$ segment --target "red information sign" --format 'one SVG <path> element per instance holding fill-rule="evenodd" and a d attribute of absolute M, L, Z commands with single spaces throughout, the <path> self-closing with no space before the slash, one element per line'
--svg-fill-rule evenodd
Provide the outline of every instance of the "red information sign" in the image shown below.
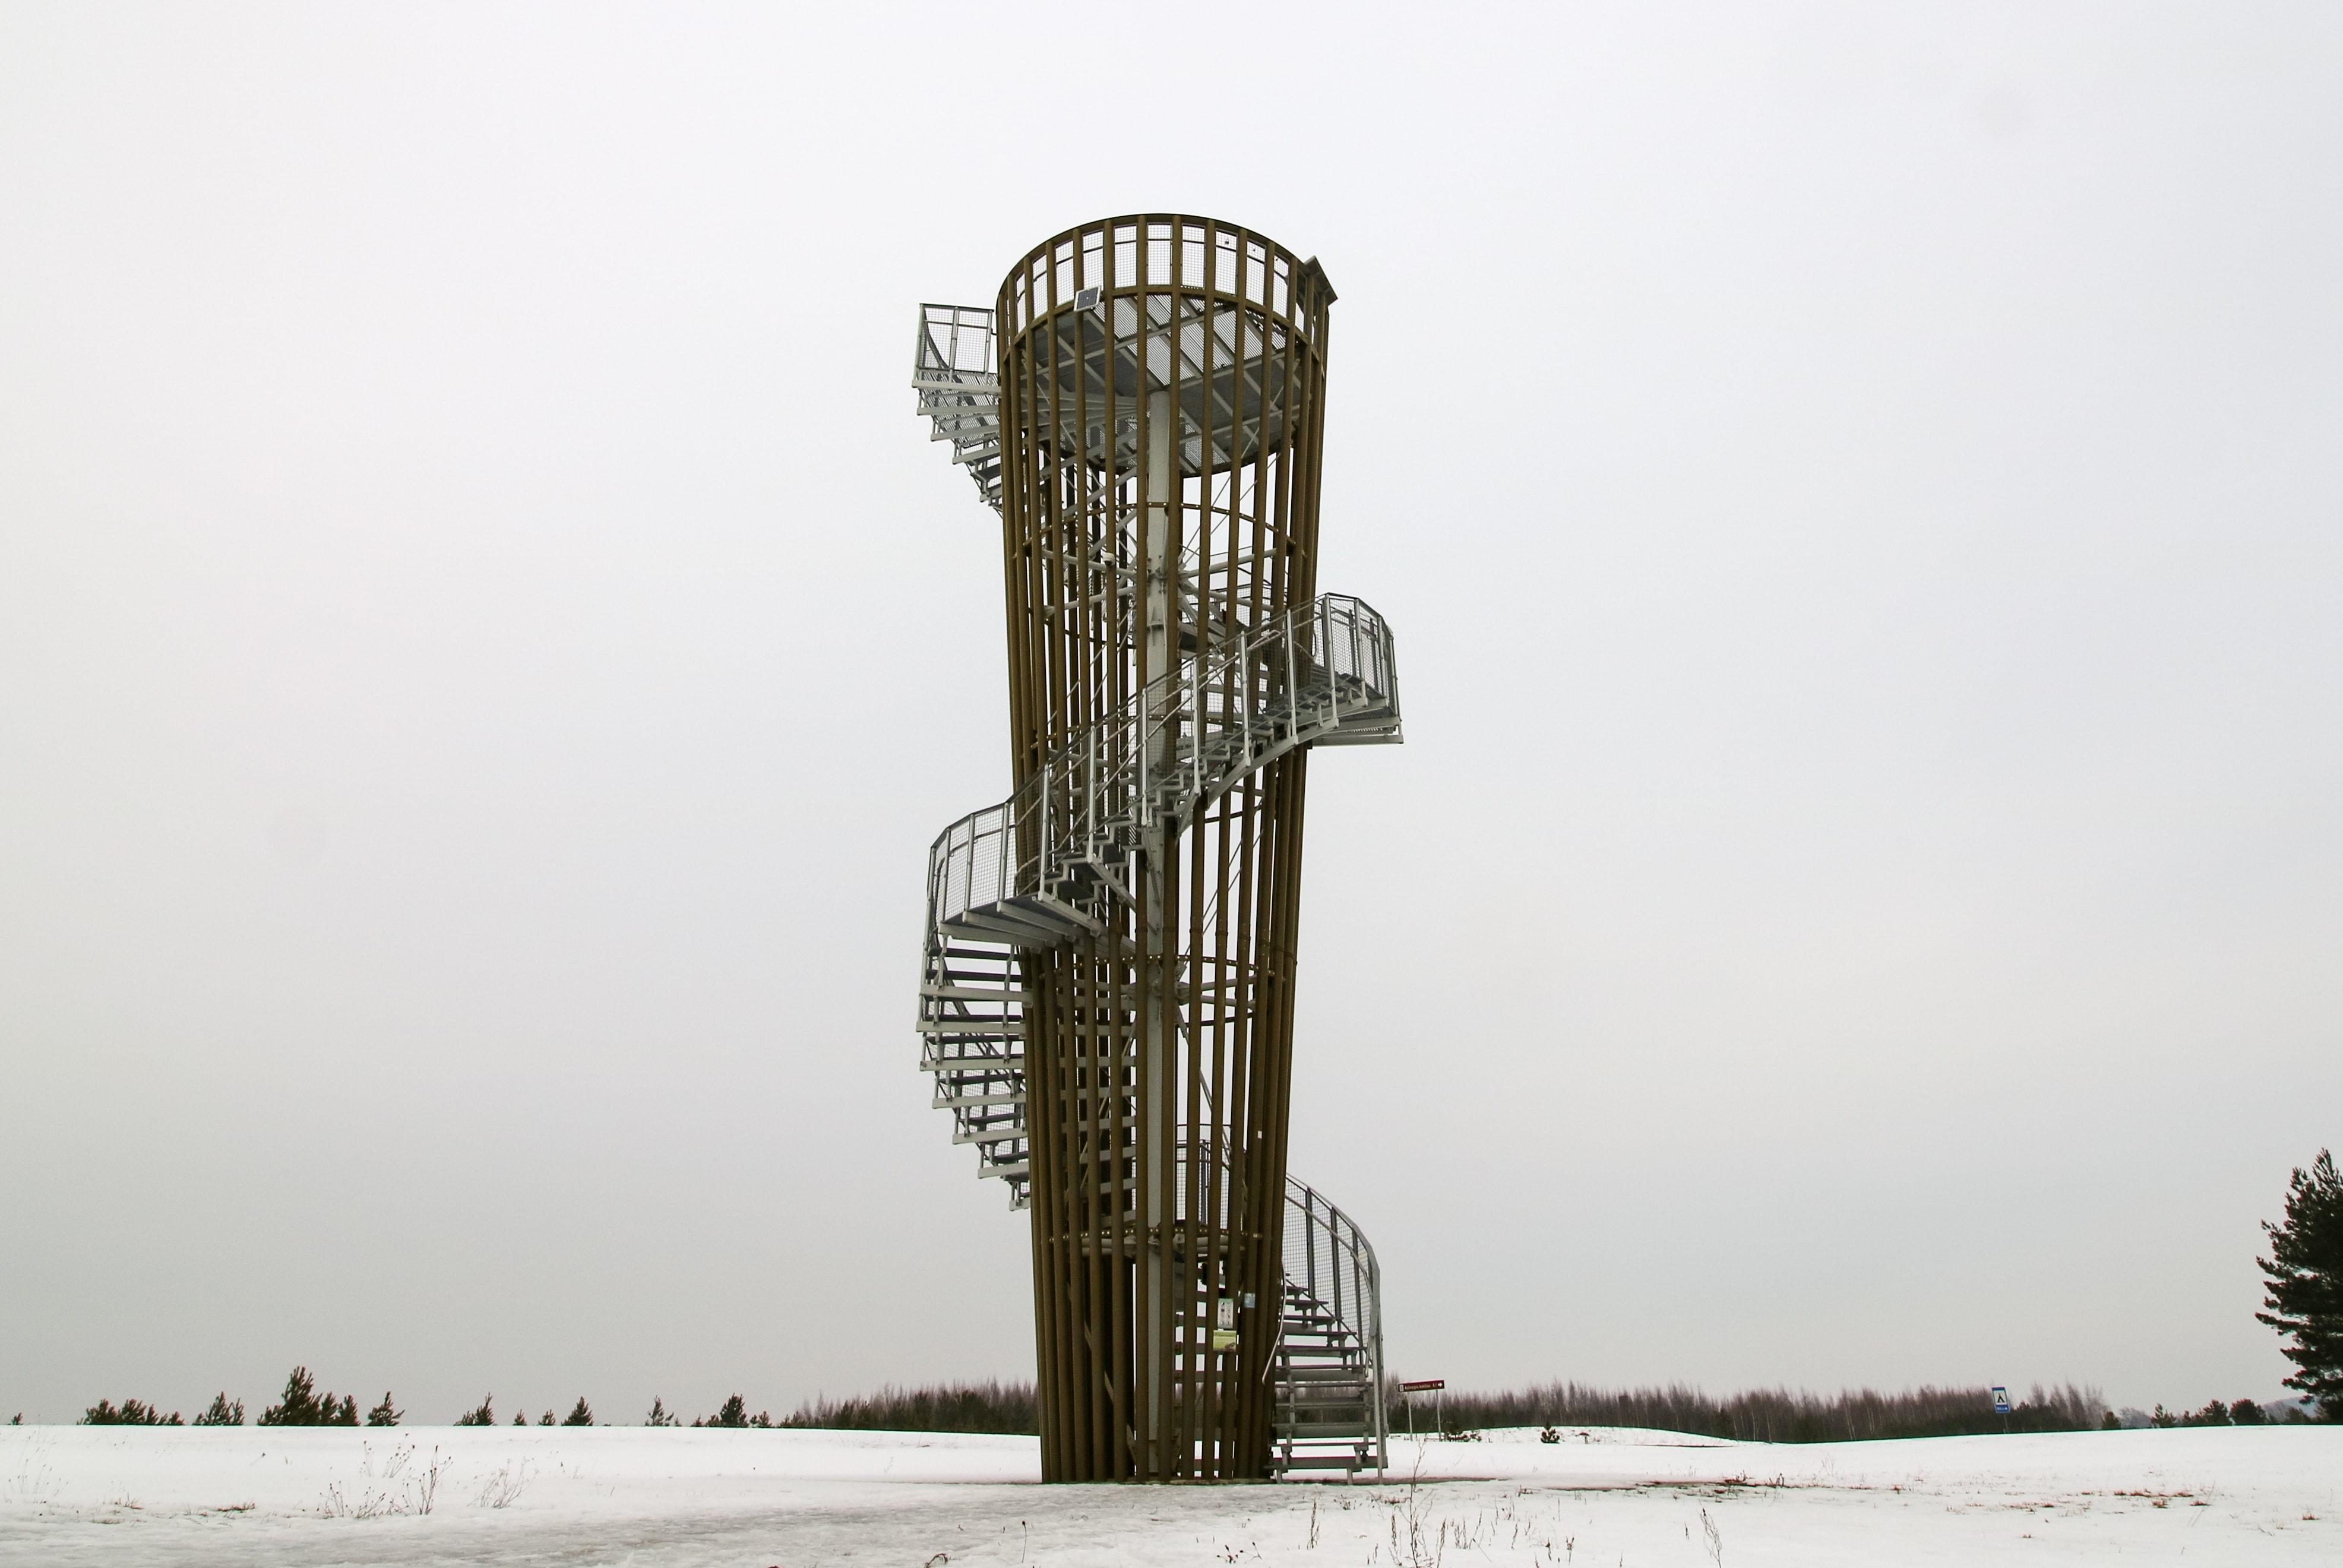
<path fill-rule="evenodd" d="M 1404 1392 L 1444 1391 L 1444 1380 L 1426 1380 L 1414 1382 L 1403 1382 L 1401 1386 Z"/>

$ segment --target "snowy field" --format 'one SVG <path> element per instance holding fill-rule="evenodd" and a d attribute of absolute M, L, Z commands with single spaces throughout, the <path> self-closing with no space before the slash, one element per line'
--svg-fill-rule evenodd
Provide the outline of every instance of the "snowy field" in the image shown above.
<path fill-rule="evenodd" d="M 1041 1488 L 1031 1439 L 799 1432 L 526 1428 L 365 1430 L 0 1428 L 0 1563 L 14 1564 L 585 1564 L 1001 1568 L 1026 1564 L 1276 1563 L 1402 1568 L 1473 1564 L 1745 1565 L 2011 1563 L 2343 1563 L 2343 1426 L 2148 1431 L 1800 1446 L 1738 1444 L 1653 1432 L 1570 1428 L 1558 1446 L 1525 1432 L 1491 1432 L 1483 1442 L 1397 1442 L 1391 1476 L 1357 1484 Z"/>

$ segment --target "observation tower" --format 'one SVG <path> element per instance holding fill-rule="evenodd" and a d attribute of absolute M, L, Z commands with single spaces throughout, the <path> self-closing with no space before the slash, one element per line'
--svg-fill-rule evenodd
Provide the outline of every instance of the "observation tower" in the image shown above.
<path fill-rule="evenodd" d="M 1391 632 L 1363 601 L 1317 591 L 1316 554 L 1330 286 L 1322 270 L 1253 231 L 1204 217 L 1144 214 L 1087 224 L 1046 241 L 1011 269 L 991 307 L 922 306 L 913 379 L 920 411 L 1001 518 L 1012 794 L 945 828 L 930 849 L 918 1029 L 937 1104 L 1031 1220 L 1043 1477 L 1054 1481 L 1254 1478 L 1304 1468 L 1380 1469 L 1386 1446 L 1378 1272 L 1372 1248 L 1348 1218 L 1285 1170 L 1306 771 L 1313 749 L 1402 739 Z"/>

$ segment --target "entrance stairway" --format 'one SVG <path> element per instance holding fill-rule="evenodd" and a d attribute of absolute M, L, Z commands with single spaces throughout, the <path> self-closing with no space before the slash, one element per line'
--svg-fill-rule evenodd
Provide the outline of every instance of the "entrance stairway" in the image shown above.
<path fill-rule="evenodd" d="M 977 1150 L 980 1177 L 1003 1180 L 1014 1209 L 1026 1207 L 1031 1166 L 1025 1121 L 1023 950 L 1051 949 L 1101 930 L 1117 901 L 1130 901 L 1141 847 L 1159 829 L 1185 828 L 1200 809 L 1284 754 L 1302 746 L 1398 743 L 1402 735 L 1392 636 L 1382 618 L 1359 599 L 1329 594 L 1254 627 L 1230 621 L 1182 628 L 1182 667 L 1059 749 L 1011 799 L 952 823 L 931 846 L 918 1029 L 935 1106 L 952 1112 L 955 1141 Z M 1281 1332 L 1269 1371 L 1275 1386 L 1272 1467 L 1277 1471 L 1381 1469 L 1385 1454 L 1379 1273 L 1372 1249 L 1353 1224 L 1312 1189 L 1288 1177 Z M 989 504 L 1000 507 L 999 385 L 990 310 L 923 306 L 913 386 L 937 440 L 950 440 Z"/>
<path fill-rule="evenodd" d="M 1282 1474 L 1302 1470 L 1382 1470 L 1385 1462 L 1387 1430 L 1384 1412 L 1379 1269 L 1372 1248 L 1353 1221 L 1313 1190 L 1289 1176 L 1284 1226 L 1284 1283 L 1281 1338 L 1274 1360 L 1273 1468 Z"/>

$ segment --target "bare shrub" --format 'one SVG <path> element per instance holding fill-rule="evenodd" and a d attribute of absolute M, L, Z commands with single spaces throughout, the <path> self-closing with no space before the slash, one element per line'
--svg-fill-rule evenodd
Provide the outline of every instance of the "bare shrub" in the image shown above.
<path fill-rule="evenodd" d="M 55 1468 L 47 1462 L 51 1445 L 42 1437 L 30 1437 L 20 1446 L 16 1471 L 0 1483 L 0 1502 L 43 1503 L 55 1501 L 61 1490 Z"/>
<path fill-rule="evenodd" d="M 452 1460 L 435 1446 L 428 1460 L 417 1463 L 413 1442 L 403 1440 L 396 1445 L 377 1473 L 370 1442 L 363 1444 L 358 1475 L 347 1490 L 339 1482 L 328 1483 L 319 1510 L 327 1516 L 363 1519 L 406 1515 L 428 1515 L 434 1509 L 439 1486 L 452 1467 Z"/>
<path fill-rule="evenodd" d="M 529 1462 L 525 1459 L 516 1462 L 508 1462 L 488 1476 L 482 1485 L 478 1500 L 482 1506 L 496 1509 L 504 1509 L 521 1497 L 529 1482 Z"/>

